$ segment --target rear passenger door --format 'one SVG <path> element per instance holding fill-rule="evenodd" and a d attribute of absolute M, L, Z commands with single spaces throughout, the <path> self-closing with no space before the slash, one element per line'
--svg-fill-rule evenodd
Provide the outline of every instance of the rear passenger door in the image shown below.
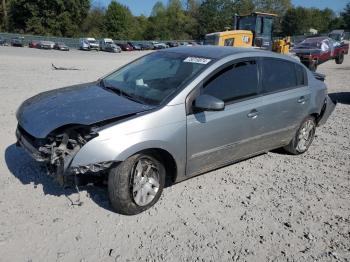
<path fill-rule="evenodd" d="M 263 119 L 264 123 L 263 130 L 263 138 L 261 142 L 268 149 L 275 148 L 289 143 L 303 119 L 307 116 L 310 103 L 311 92 L 307 84 L 307 75 L 304 67 L 294 62 L 281 59 L 269 58 L 261 58 L 260 62 L 261 78 L 263 101 Z"/>

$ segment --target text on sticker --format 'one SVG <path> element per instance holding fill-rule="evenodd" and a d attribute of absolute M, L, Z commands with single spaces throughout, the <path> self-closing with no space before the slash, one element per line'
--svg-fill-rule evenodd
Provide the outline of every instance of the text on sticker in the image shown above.
<path fill-rule="evenodd" d="M 211 59 L 196 57 L 187 57 L 183 62 L 191 63 L 204 64 L 208 64 L 211 60 Z"/>

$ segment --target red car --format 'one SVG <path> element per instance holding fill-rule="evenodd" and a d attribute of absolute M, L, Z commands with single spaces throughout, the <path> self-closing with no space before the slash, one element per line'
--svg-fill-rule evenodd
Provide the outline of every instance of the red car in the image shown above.
<path fill-rule="evenodd" d="M 133 47 L 128 44 L 118 44 L 118 45 L 122 50 L 123 51 L 133 51 Z"/>
<path fill-rule="evenodd" d="M 338 42 L 328 37 L 311 37 L 313 38 L 308 38 L 303 41 L 294 47 L 292 51 L 300 58 L 301 62 L 311 70 L 316 71 L 318 65 L 319 65 L 330 60 L 335 60 L 336 64 L 342 64 L 344 60 L 344 55 L 348 54 L 349 48 L 349 44 L 345 44 L 344 42 Z"/>
<path fill-rule="evenodd" d="M 28 45 L 29 48 L 37 48 L 40 41 L 36 40 L 31 40 Z"/>

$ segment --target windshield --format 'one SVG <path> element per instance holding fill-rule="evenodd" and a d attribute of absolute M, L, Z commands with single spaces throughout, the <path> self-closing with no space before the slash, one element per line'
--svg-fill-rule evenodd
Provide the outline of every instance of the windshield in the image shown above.
<path fill-rule="evenodd" d="M 88 42 L 94 44 L 98 42 L 95 40 L 87 40 Z"/>
<path fill-rule="evenodd" d="M 158 105 L 177 90 L 181 86 L 191 79 L 210 63 L 211 59 L 193 57 L 189 57 L 185 55 L 169 52 L 156 52 L 141 58 L 127 65 L 108 76 L 103 81 L 104 88 L 114 89 L 123 96 L 124 95 L 129 98 L 131 97 L 140 102 L 145 104 Z"/>
<path fill-rule="evenodd" d="M 239 23 L 238 29 L 241 30 L 247 30 L 255 32 L 256 28 L 256 18 L 251 16 L 246 16 L 248 17 L 244 17 L 240 18 Z"/>
<path fill-rule="evenodd" d="M 218 45 L 219 43 L 219 35 L 217 34 L 209 34 L 205 36 L 204 45 Z M 188 43 L 184 44 L 184 45 L 188 45 L 186 44 Z"/>
<path fill-rule="evenodd" d="M 333 33 L 329 34 L 329 37 L 336 41 L 341 41 L 342 39 L 342 38 L 341 34 L 340 34 Z"/>
<path fill-rule="evenodd" d="M 324 40 L 315 38 L 314 39 L 310 38 L 311 39 L 306 39 L 300 43 L 295 47 L 300 48 L 321 48 L 322 42 Z"/>

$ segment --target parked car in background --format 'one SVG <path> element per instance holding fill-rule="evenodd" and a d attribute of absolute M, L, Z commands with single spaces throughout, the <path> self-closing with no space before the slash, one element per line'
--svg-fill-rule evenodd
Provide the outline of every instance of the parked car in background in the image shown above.
<path fill-rule="evenodd" d="M 196 42 L 193 41 L 189 42 L 188 46 L 195 46 L 200 45 Z"/>
<path fill-rule="evenodd" d="M 61 42 L 56 42 L 54 45 L 53 49 L 63 51 L 69 51 L 69 48 L 65 43 Z"/>
<path fill-rule="evenodd" d="M 232 48 L 212 46 L 174 48 L 151 53 L 126 65 L 98 81 L 45 92 L 27 100 L 17 110 L 17 144 L 23 148 L 36 160 L 47 164 L 50 172 L 63 182 L 75 181 L 93 175 L 107 182 L 110 202 L 114 210 L 122 214 L 133 215 L 146 210 L 155 204 L 160 198 L 166 181 L 179 182 L 195 176 L 274 149 L 283 147 L 287 152 L 296 155 L 305 153 L 313 141 L 317 127 L 325 123 L 336 106 L 327 94 L 327 89 L 321 75 L 314 74 L 294 58 L 270 52 L 246 48 Z M 319 140 L 319 147 L 325 141 Z"/>
<path fill-rule="evenodd" d="M 128 45 L 130 44 L 124 43 L 118 43 L 120 44 L 116 44 L 123 50 L 121 51 L 132 51 L 133 50 L 132 46 Z"/>
<path fill-rule="evenodd" d="M 99 43 L 100 50 L 103 51 L 107 51 L 106 48 L 108 46 L 115 43 L 114 42 L 112 39 L 108 38 L 103 38 L 105 39 L 101 39 Z"/>
<path fill-rule="evenodd" d="M 0 37 L 0 46 L 4 46 L 7 45 L 7 40 L 1 36 Z"/>
<path fill-rule="evenodd" d="M 55 44 L 54 42 L 50 41 L 41 41 L 37 44 L 37 48 L 42 49 L 44 49 L 49 50 L 54 48 Z"/>
<path fill-rule="evenodd" d="M 145 43 L 147 42 L 143 43 L 140 43 L 141 49 L 142 50 L 153 50 L 154 48 L 152 44 L 150 43 Z"/>
<path fill-rule="evenodd" d="M 98 41 L 97 42 L 95 38 L 80 38 L 79 41 L 79 49 L 84 50 L 94 50 L 98 51 L 100 49 Z"/>
<path fill-rule="evenodd" d="M 128 46 L 129 44 L 133 49 L 133 50 L 137 51 L 141 51 L 142 49 L 141 45 L 139 43 L 133 42 L 128 42 Z"/>
<path fill-rule="evenodd" d="M 37 48 L 40 41 L 38 40 L 32 40 L 28 43 L 28 47 L 31 48 Z"/>
<path fill-rule="evenodd" d="M 171 48 L 180 46 L 179 45 L 178 42 L 177 42 L 171 41 L 173 42 L 169 42 L 165 43 Z"/>
<path fill-rule="evenodd" d="M 164 43 L 157 42 L 153 41 L 155 42 L 152 42 L 152 44 L 155 50 L 169 48 L 169 47 L 168 45 Z"/>
<path fill-rule="evenodd" d="M 23 47 L 24 45 L 24 38 L 22 37 L 13 37 L 11 40 L 11 46 L 16 47 Z"/>
<path fill-rule="evenodd" d="M 316 71 L 317 67 L 321 64 L 330 60 L 335 60 L 336 64 L 342 64 L 344 60 L 344 55 L 348 54 L 349 48 L 349 44 L 345 44 L 344 42 L 338 42 L 328 37 L 311 37 L 306 39 L 300 43 L 294 46 L 292 53 L 299 57 L 300 61 L 312 71 Z"/>
<path fill-rule="evenodd" d="M 104 51 L 108 52 L 119 53 L 121 52 L 121 48 L 115 44 L 113 43 L 105 45 L 104 50 Z"/>

